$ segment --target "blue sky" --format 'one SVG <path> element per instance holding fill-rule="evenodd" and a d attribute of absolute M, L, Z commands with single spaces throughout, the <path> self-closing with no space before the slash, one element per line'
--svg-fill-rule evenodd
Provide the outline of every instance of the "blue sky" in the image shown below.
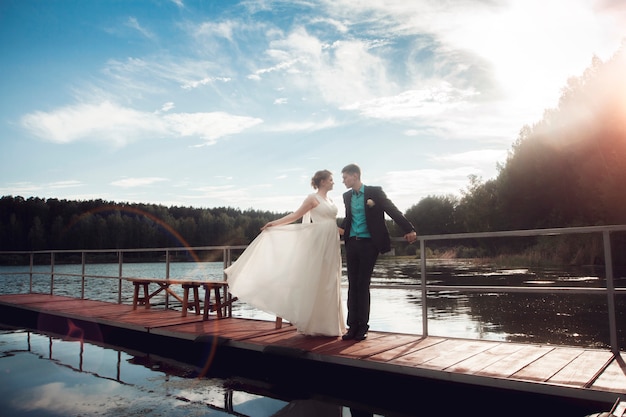
<path fill-rule="evenodd" d="M 457 194 L 469 184 L 468 175 L 493 179 L 522 127 L 540 120 L 545 109 L 554 108 L 569 76 L 580 76 L 595 55 L 604 60 L 615 54 L 626 34 L 626 2 L 619 0 L 424 0 L 214 1 L 158 0 L 111 1 L 99 0 L 1 0 L 0 9 L 0 195 L 85 200 L 90 199 L 200 207 L 228 207 L 286 212 L 295 210 L 310 189 L 310 178 L 317 169 L 330 169 L 337 183 L 331 194 L 343 213 L 341 168 L 352 161 L 361 165 L 365 184 L 381 185 L 403 212 L 428 195 Z"/>

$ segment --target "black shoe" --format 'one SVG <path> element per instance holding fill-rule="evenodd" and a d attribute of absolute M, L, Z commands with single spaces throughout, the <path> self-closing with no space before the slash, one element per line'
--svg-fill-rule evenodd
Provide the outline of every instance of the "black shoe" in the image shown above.
<path fill-rule="evenodd" d="M 362 341 L 366 339 L 368 335 L 367 331 L 363 332 L 361 332 L 357 333 L 354 337 L 354 340 L 358 341 Z"/>
<path fill-rule="evenodd" d="M 342 340 L 350 340 L 354 339 L 357 333 L 355 329 L 351 328 L 342 336 Z"/>

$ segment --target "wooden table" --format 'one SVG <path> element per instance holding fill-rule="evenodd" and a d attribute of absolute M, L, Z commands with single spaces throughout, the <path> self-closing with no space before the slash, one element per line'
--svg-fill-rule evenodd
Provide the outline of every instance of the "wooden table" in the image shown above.
<path fill-rule="evenodd" d="M 200 315 L 200 307 L 199 288 L 203 283 L 199 281 L 162 279 L 138 278 L 124 278 L 128 281 L 134 284 L 133 301 L 133 310 L 136 310 L 138 305 L 144 305 L 146 309 L 150 309 L 150 300 L 155 296 L 164 291 L 178 300 L 182 305 L 182 316 L 185 317 L 190 306 L 189 299 L 190 294 L 192 295 L 191 304 L 194 308 L 195 314 Z M 172 285 L 181 285 L 183 289 L 183 297 L 180 296 L 169 287 Z M 149 284 L 155 284 L 159 287 L 152 292 L 149 291 Z M 140 297 L 140 290 L 143 290 L 143 295 Z"/>

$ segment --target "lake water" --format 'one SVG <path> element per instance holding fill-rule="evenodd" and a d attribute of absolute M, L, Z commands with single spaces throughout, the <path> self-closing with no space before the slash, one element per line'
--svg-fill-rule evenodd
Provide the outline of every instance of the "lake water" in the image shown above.
<path fill-rule="evenodd" d="M 261 382 L 238 380 L 236 376 L 197 378 L 192 366 L 136 352 L 74 340 L 66 340 L 32 331 L 6 328 L 0 331 L 0 408 L 2 415 L 19 416 L 255 416 L 397 416 L 420 415 L 410 412 L 369 410 L 365 404 L 344 404 L 341 400 L 274 396 Z M 496 340 L 608 347 L 609 343 L 605 297 L 601 296 L 578 295 L 482 294 L 446 291 L 428 295 L 428 322 L 430 335 Z M 419 293 L 419 269 L 414 259 L 381 258 L 373 276 L 371 330 L 421 334 L 422 311 Z M 428 261 L 428 283 L 449 284 L 558 286 L 565 285 L 596 287 L 604 285 L 601 271 L 592 268 L 552 270 L 548 269 L 503 268 L 464 261 Z M 171 263 L 170 277 L 203 280 L 222 280 L 222 262 L 201 263 Z M 0 268 L 0 293 L 24 293 L 30 290 L 28 267 L 4 267 Z M 81 274 L 81 265 L 56 265 L 53 294 L 75 296 L 81 283 L 80 277 L 68 277 L 61 274 Z M 118 279 L 86 278 L 85 298 L 117 302 Z M 165 278 L 165 267 L 163 263 L 134 264 L 123 264 L 123 276 Z M 33 292 L 50 293 L 50 266 L 36 266 L 32 287 Z M 118 276 L 118 264 L 93 264 L 86 266 L 86 275 Z M 242 303 L 235 303 L 233 310 L 235 316 L 271 320 L 275 319 Z M 125 304 L 132 302 L 132 285 L 123 282 L 122 299 Z M 618 298 L 619 321 L 624 324 L 624 300 Z M 416 289 L 392 289 L 391 285 L 413 285 Z M 617 274 L 616 286 L 624 286 L 624 275 Z M 621 347 L 625 335 L 620 330 Z"/>
<path fill-rule="evenodd" d="M 198 416 L 251 416 L 255 417 L 284 416 L 351 416 L 355 410 L 340 403 L 313 399 L 284 400 L 256 393 L 254 383 L 236 378 L 197 378 L 195 369 L 188 365 L 167 359 L 141 354 L 134 354 L 108 346 L 101 346 L 84 342 L 66 340 L 32 331 L 0 329 L 0 416 L 15 417 L 35 416 L 39 417 L 96 416 L 124 417 L 139 416 L 169 417 Z M 372 416 L 380 415 L 360 409 Z"/>

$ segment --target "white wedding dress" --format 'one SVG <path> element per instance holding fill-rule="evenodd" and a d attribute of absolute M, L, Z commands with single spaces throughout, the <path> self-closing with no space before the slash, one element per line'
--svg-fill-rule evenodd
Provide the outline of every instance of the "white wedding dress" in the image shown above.
<path fill-rule="evenodd" d="M 345 329 L 340 287 L 341 275 L 341 264 L 340 241 L 336 220 L 337 208 L 333 202 L 314 193 L 320 204 L 304 216 L 302 223 L 270 227 L 261 232 L 235 262 L 225 270 L 231 294 L 240 300 L 262 311 L 281 317 L 297 327 L 298 332 L 308 335 L 338 336 L 343 334 Z"/>

